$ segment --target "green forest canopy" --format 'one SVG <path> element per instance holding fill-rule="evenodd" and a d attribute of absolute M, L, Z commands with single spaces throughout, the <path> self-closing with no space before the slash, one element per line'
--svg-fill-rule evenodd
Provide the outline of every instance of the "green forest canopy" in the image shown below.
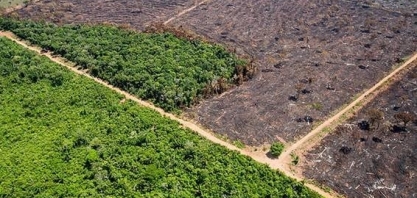
<path fill-rule="evenodd" d="M 141 98 L 150 100 L 164 109 L 170 111 L 177 110 L 181 107 L 188 107 L 196 103 L 202 98 L 213 93 L 219 93 L 225 90 L 228 84 L 233 83 L 238 77 L 237 73 L 246 63 L 225 50 L 223 47 L 195 40 L 180 39 L 169 33 L 157 34 L 148 34 L 125 30 L 110 26 L 69 25 L 59 26 L 51 24 L 27 21 L 19 21 L 7 18 L 0 18 L 0 29 L 11 30 L 20 37 L 60 55 L 86 69 L 94 76 L 98 77 Z"/>
<path fill-rule="evenodd" d="M 75 75 L 45 58 L 28 51 L 9 40 L 0 37 L 0 197 L 100 197 L 105 196 L 128 197 L 315 197 L 319 196 L 301 184 L 246 157 L 203 139 L 191 131 L 183 129 L 178 123 L 163 117 L 148 108 L 141 107 L 130 101 L 121 102 L 124 97 L 84 77 Z"/>

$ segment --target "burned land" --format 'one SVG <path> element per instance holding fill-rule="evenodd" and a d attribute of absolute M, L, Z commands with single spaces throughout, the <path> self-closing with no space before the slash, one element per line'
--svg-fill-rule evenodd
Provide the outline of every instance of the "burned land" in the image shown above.
<path fill-rule="evenodd" d="M 20 17 L 36 20 L 43 20 L 45 19 L 59 24 L 68 23 L 115 23 L 121 25 L 126 25 L 142 30 L 149 25 L 155 22 L 162 22 L 170 18 L 185 9 L 199 2 L 199 0 L 115 0 L 94 0 L 90 1 L 76 0 L 60 0 L 56 1 L 42 0 L 28 5 L 23 9 L 17 11 L 17 13 Z"/>
<path fill-rule="evenodd" d="M 406 11 L 413 12 L 415 12 L 412 14 L 417 14 L 417 1 L 403 0 L 371 0 L 373 1 L 368 1 L 368 4 L 372 4 L 370 5 L 381 7 L 381 8 L 393 11 L 402 12 Z"/>
<path fill-rule="evenodd" d="M 304 166 L 304 176 L 324 184 L 349 197 L 416 197 L 417 185 L 417 73 L 416 66 L 401 80 L 380 94 L 354 117 L 337 127 L 333 133 L 324 138 L 324 140 L 305 155 L 306 159 Z"/>
<path fill-rule="evenodd" d="M 263 1 L 255 0 L 245 1 L 217 0 L 206 4 L 176 20 L 175 24 L 189 29 L 222 43 L 235 47 L 236 51 L 245 50 L 254 56 L 260 73 L 252 80 L 220 97 L 204 102 L 195 109 L 200 121 L 216 131 L 233 139 L 242 139 L 245 143 L 255 145 L 273 141 L 280 137 L 287 141 L 291 141 L 307 133 L 315 122 L 325 119 L 330 113 L 351 100 L 355 95 L 370 87 L 390 71 L 397 62 L 417 49 L 417 17 L 405 9 L 403 14 L 369 6 L 356 1 L 272 1 Z"/>
<path fill-rule="evenodd" d="M 234 49 L 236 53 L 245 52 L 253 55 L 254 60 L 253 64 L 258 66 L 258 74 L 249 81 L 216 98 L 209 99 L 187 112 L 203 125 L 234 140 L 239 139 L 247 144 L 256 145 L 277 140 L 292 141 L 306 134 L 315 123 L 325 119 L 329 114 L 348 102 L 357 94 L 370 87 L 389 72 L 396 63 L 401 62 L 404 57 L 417 50 L 417 17 L 409 6 L 393 7 L 394 2 L 378 0 L 379 4 L 366 4 L 361 1 L 323 0 L 306 1 L 302 0 L 284 1 L 249 0 L 245 1 L 212 0 L 171 21 L 170 25 L 189 30 Z M 195 1 L 109 1 L 97 0 L 88 2 L 75 0 L 47 1 L 43 0 L 28 6 L 15 13 L 25 18 L 44 19 L 59 23 L 107 22 L 129 25 L 141 31 L 151 23 L 165 21 L 180 11 L 195 4 Z"/>

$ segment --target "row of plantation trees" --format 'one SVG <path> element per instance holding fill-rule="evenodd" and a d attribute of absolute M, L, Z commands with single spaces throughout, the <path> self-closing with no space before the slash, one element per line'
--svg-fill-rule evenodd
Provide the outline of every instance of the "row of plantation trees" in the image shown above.
<path fill-rule="evenodd" d="M 319 197 L 304 186 L 273 170 L 233 151 L 212 143 L 179 126 L 177 122 L 170 120 L 151 110 L 129 101 L 121 103 L 122 96 L 82 76 L 77 76 L 43 57 L 37 56 L 13 42 L 0 36 L 0 197 Z"/>
<path fill-rule="evenodd" d="M 225 91 L 230 85 L 237 81 L 247 63 L 239 59 L 220 46 L 194 40 L 188 40 L 176 37 L 169 33 L 161 33 L 155 34 L 139 33 L 108 26 L 67 25 L 63 26 L 58 26 L 51 24 L 26 21 L 19 21 L 7 18 L 0 18 L 0 29 L 12 31 L 20 37 L 62 56 L 75 63 L 92 74 L 143 99 L 148 99 L 166 110 L 177 110 L 182 107 L 188 107 L 196 103 L 202 98 L 214 94 L 218 94 Z"/>

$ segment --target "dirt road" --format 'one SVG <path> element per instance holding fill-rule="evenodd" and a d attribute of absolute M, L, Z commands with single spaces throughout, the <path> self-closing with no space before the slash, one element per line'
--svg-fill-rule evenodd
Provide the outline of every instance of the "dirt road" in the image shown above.
<path fill-rule="evenodd" d="M 152 109 L 158 112 L 162 115 L 178 122 L 182 125 L 194 131 L 203 137 L 214 143 L 221 145 L 231 150 L 237 151 L 244 155 L 248 156 L 257 161 L 266 164 L 272 168 L 277 169 L 289 176 L 299 181 L 304 179 L 294 174 L 290 169 L 288 165 L 291 160 L 290 154 L 301 147 L 305 145 L 306 142 L 319 135 L 322 130 L 338 120 L 346 113 L 356 106 L 368 96 L 376 91 L 385 83 L 394 77 L 398 73 L 407 67 L 412 62 L 417 59 L 417 53 L 407 61 L 384 78 L 371 88 L 364 93 L 342 110 L 332 117 L 324 122 L 308 134 L 285 150 L 278 160 L 269 158 L 263 153 L 257 153 L 246 150 L 240 149 L 230 143 L 218 138 L 210 132 L 203 129 L 194 123 L 181 119 L 174 115 L 166 112 L 150 103 L 139 99 L 134 96 L 111 85 L 106 82 L 91 76 L 85 72 L 77 69 L 73 65 L 61 58 L 53 57 L 51 53 L 41 53 L 41 49 L 31 46 L 24 42 L 17 39 L 15 35 L 9 32 L 0 32 L 0 36 L 6 37 L 27 48 L 40 54 L 44 55 L 54 62 L 59 64 L 80 75 L 82 75 L 95 81 L 113 90 L 131 100 L 141 105 Z M 325 197 L 333 197 L 335 194 L 329 194 L 316 186 L 309 184 L 305 184 L 310 188 Z"/>
<path fill-rule="evenodd" d="M 15 6 L 9 7 L 6 8 L 3 13 L 0 13 L 1 14 L 7 15 L 8 14 L 17 10 L 21 9 L 27 5 L 27 3 L 23 3 L 23 4 Z M 31 3 L 35 3 L 39 1 L 40 0 L 32 0 Z"/>
<path fill-rule="evenodd" d="M 283 152 L 279 158 L 277 163 L 284 165 L 284 169 L 289 169 L 287 165 L 291 162 L 291 155 L 294 151 L 303 147 L 308 147 L 309 142 L 308 141 L 316 137 L 327 127 L 338 121 L 340 118 L 355 107 L 359 110 L 364 104 L 359 105 L 359 103 L 365 100 L 369 96 L 375 96 L 379 89 L 401 71 L 408 67 L 413 61 L 417 60 L 417 53 L 416 53 L 399 67 L 392 72 L 381 80 L 371 88 L 361 95 L 347 106 L 332 117 L 328 119 L 320 125 L 305 136 L 292 145 Z"/>
<path fill-rule="evenodd" d="M 211 0 L 204 0 L 200 2 L 196 2 L 195 5 L 182 11 L 176 15 L 170 18 L 162 24 L 166 25 L 172 21 L 191 11 L 197 8 L 197 7 L 210 1 Z"/>
<path fill-rule="evenodd" d="M 75 64 L 69 64 L 69 61 L 65 61 L 64 59 L 52 56 L 52 54 L 48 52 L 49 53 L 41 53 L 41 49 L 36 47 L 31 46 L 24 42 L 18 39 L 13 33 L 7 32 L 0 32 L 0 36 L 8 38 L 25 47 L 26 48 L 36 52 L 47 57 L 54 62 L 66 67 L 77 74 L 82 75 L 95 81 L 115 91 L 120 94 L 124 95 L 126 98 L 136 102 L 141 105 L 152 109 L 156 111 L 162 115 L 178 122 L 184 126 L 196 132 L 207 139 L 213 142 L 221 145 L 226 147 L 231 150 L 234 150 L 244 152 L 241 154 L 245 154 L 245 152 L 235 146 L 216 137 L 209 132 L 207 132 L 196 125 L 196 124 L 180 119 L 174 115 L 166 112 L 163 110 L 146 101 L 141 100 L 130 94 L 120 89 L 115 87 L 100 79 L 91 76 L 87 73 L 72 66 Z"/>
<path fill-rule="evenodd" d="M 134 96 L 120 89 L 115 87 L 100 79 L 91 76 L 87 73 L 74 67 L 74 64 L 71 63 L 62 58 L 52 56 L 52 53 L 41 53 L 41 49 L 37 47 L 31 46 L 25 42 L 18 39 L 13 33 L 9 32 L 1 32 L 0 30 L 0 35 L 14 41 L 19 44 L 28 49 L 36 52 L 47 57 L 54 62 L 61 65 L 78 74 L 86 77 L 95 81 L 100 84 L 109 88 L 120 94 L 124 95 L 126 99 L 129 99 L 141 105 L 152 109 L 156 111 L 162 115 L 178 122 L 183 126 L 190 129 L 198 134 L 203 137 L 212 142 L 223 146 L 230 150 L 234 150 L 238 152 L 251 158 L 260 163 L 266 164 L 273 169 L 277 169 L 286 175 L 298 181 L 302 181 L 303 179 L 297 177 L 290 172 L 286 171 L 277 160 L 271 159 L 267 157 L 265 153 L 256 153 L 246 150 L 240 149 L 228 142 L 218 138 L 212 133 L 203 129 L 194 123 L 181 119 L 174 115 L 166 112 L 163 110 L 146 101 L 141 100 Z M 316 186 L 309 184 L 305 185 L 316 192 L 325 197 L 332 197 L 334 196 L 324 191 Z"/>

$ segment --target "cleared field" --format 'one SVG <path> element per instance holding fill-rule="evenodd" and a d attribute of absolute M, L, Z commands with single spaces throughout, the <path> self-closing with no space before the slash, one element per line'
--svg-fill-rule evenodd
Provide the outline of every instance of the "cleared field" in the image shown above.
<path fill-rule="evenodd" d="M 138 33 L 109 26 L 90 26 L 74 25 L 58 26 L 50 24 L 25 21 L 20 21 L 0 18 L 0 28 L 15 32 L 18 36 L 66 58 L 74 62 L 82 69 L 87 69 L 90 74 L 107 81 L 113 85 L 129 92 L 143 99 L 150 100 L 167 111 L 172 111 L 197 104 L 201 99 L 216 94 L 220 94 L 239 81 L 239 76 L 244 76 L 243 72 L 247 63 L 228 52 L 220 46 L 211 44 L 196 40 L 180 39 L 169 33 L 153 34 Z"/>
<path fill-rule="evenodd" d="M 371 2 L 370 4 L 373 6 L 381 7 L 381 8 L 394 11 L 401 12 L 405 12 L 403 11 L 409 12 L 412 14 L 417 15 L 417 1 L 409 0 L 373 0 L 372 4 Z"/>
<path fill-rule="evenodd" d="M 0 8 L 5 8 L 12 7 L 16 6 L 21 5 L 26 2 L 28 2 L 28 0 L 0 0 Z"/>
<path fill-rule="evenodd" d="M 417 189 L 417 151 L 417 73 L 416 60 L 413 67 L 402 80 L 395 83 L 360 110 L 357 115 L 336 128 L 334 132 L 323 139 L 320 144 L 316 146 L 305 154 L 306 159 L 303 163 L 303 176 L 313 179 L 349 197 L 414 197 Z"/>
<path fill-rule="evenodd" d="M 402 14 L 364 5 L 358 1 L 283 1 L 251 1 L 214 0 L 184 15 L 171 23 L 194 31 L 218 42 L 237 47 L 237 51 L 244 49 L 256 57 L 260 72 L 255 79 L 217 98 L 204 102 L 195 109 L 196 118 L 210 128 L 233 139 L 240 139 L 249 144 L 256 145 L 277 140 L 279 136 L 286 141 L 292 141 L 310 131 L 315 122 L 321 121 L 332 112 L 348 102 L 357 94 L 370 87 L 390 71 L 396 62 L 400 62 L 403 57 L 417 50 L 417 17 L 406 11 Z"/>
<path fill-rule="evenodd" d="M 220 197 L 224 196 L 279 197 L 319 197 L 301 185 L 278 173 L 243 156 L 207 141 L 189 131 L 182 128 L 175 122 L 163 117 L 151 110 L 141 107 L 130 101 L 124 101 L 123 97 L 85 77 L 77 76 L 44 58 L 26 50 L 9 40 L 0 38 L 0 107 L 0 159 L 0 196 L 30 197 L 37 196 L 43 197 L 114 196 L 128 197 L 132 196 L 155 197 L 200 197 L 207 196 Z"/>
<path fill-rule="evenodd" d="M 155 22 L 162 22 L 166 20 L 185 9 L 199 3 L 202 0 L 120 0 L 116 1 L 94 0 L 90 1 L 78 0 L 64 0 L 50 1 L 43 0 L 33 3 L 21 10 L 17 11 L 20 16 L 36 20 L 37 19 L 47 19 L 56 23 L 103 23 L 103 22 L 129 25 L 137 29 L 142 30 L 147 26 Z"/>
<path fill-rule="evenodd" d="M 188 115 L 207 127 L 234 140 L 239 139 L 247 144 L 256 145 L 277 140 L 292 141 L 312 130 L 313 123 L 323 121 L 329 114 L 348 102 L 357 94 L 370 87 L 392 69 L 392 66 L 408 55 L 417 50 L 417 19 L 413 7 L 403 6 L 395 12 L 385 7 L 397 5 L 394 1 L 381 1 L 380 5 L 366 4 L 362 1 L 344 1 L 340 0 L 328 1 L 317 0 L 309 1 L 296 0 L 290 1 L 248 0 L 250 1 L 214 0 L 206 3 L 172 21 L 171 25 L 191 30 L 212 40 L 236 49 L 236 52 L 246 51 L 252 54 L 256 60 L 254 64 L 258 65 L 260 73 L 251 81 L 217 98 L 208 100 L 195 108 Z M 133 14 L 127 11 L 132 7 L 129 2 L 120 1 L 117 17 L 111 9 L 101 9 L 111 6 L 115 2 L 90 2 L 99 6 L 91 11 L 78 1 L 68 0 L 59 2 L 72 4 L 71 9 L 67 10 L 55 7 L 48 1 L 43 1 L 18 11 L 17 15 L 27 18 L 45 19 L 64 23 L 96 21 L 107 21 L 132 24 L 135 28 L 142 30 L 152 21 L 160 21 L 174 15 L 168 5 L 150 1 L 151 4 L 160 5 L 159 9 L 144 9 L 164 18 L 151 17 L 145 22 L 141 18 L 129 17 Z M 50 9 L 62 15 L 58 17 L 46 15 L 41 11 Z M 123 21 L 119 16 L 125 16 Z"/>

